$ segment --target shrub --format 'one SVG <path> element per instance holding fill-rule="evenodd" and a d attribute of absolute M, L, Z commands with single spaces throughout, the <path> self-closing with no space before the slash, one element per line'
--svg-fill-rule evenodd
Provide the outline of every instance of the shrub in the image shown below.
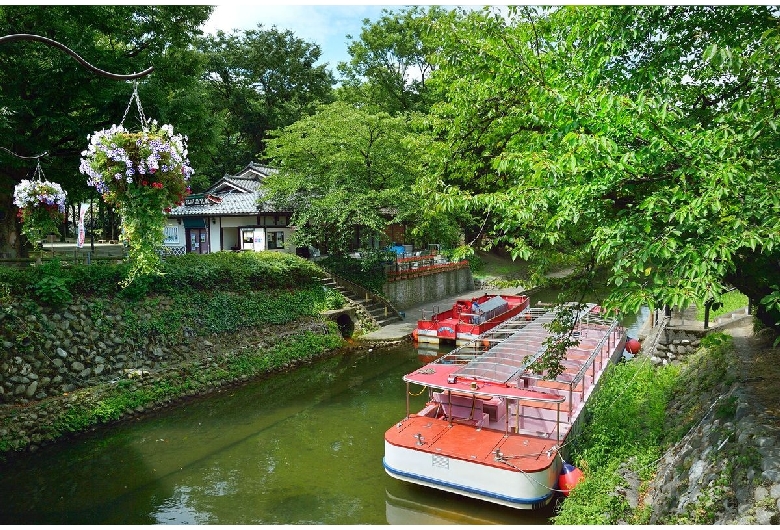
<path fill-rule="evenodd" d="M 119 295 L 131 300 L 138 300 L 147 295 L 200 291 L 228 291 L 241 292 L 274 289 L 305 288 L 319 283 L 322 272 L 318 265 L 296 256 L 273 252 L 219 252 L 205 255 L 193 254 L 167 258 L 163 264 L 162 275 L 152 274 L 137 274 L 132 282 L 123 289 L 121 284 L 128 275 L 130 265 L 126 263 L 62 266 L 57 259 L 40 266 L 21 269 L 0 267 L 0 283 L 10 286 L 13 294 L 24 295 L 31 290 L 42 295 L 41 300 L 50 303 L 67 298 L 65 290 L 73 294 L 106 296 Z M 42 281 L 46 276 L 54 278 Z"/>

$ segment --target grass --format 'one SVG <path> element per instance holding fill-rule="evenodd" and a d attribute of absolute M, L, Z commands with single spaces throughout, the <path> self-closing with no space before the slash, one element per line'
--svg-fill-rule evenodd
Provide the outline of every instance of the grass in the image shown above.
<path fill-rule="evenodd" d="M 556 525 L 609 524 L 647 524 L 652 507 L 640 505 L 633 509 L 624 497 L 614 492 L 627 485 L 619 472 L 626 467 L 637 474 L 645 487 L 657 471 L 658 461 L 667 448 L 680 441 L 706 410 L 712 395 L 731 383 L 727 366 L 733 346 L 729 336 L 715 333 L 702 342 L 702 347 L 685 366 L 673 365 L 654 367 L 648 362 L 635 361 L 618 364 L 607 371 L 599 389 L 590 399 L 585 412 L 587 421 L 581 434 L 572 442 L 571 462 L 581 469 L 586 477 L 562 504 L 553 520 Z M 713 513 L 725 497 L 715 484 L 709 493 L 714 503 L 705 507 L 704 513 L 684 521 L 702 524 L 714 520 Z M 733 418 L 736 404 L 727 399 L 718 411 L 719 417 Z"/>
<path fill-rule="evenodd" d="M 738 291 L 734 290 L 726 293 L 722 296 L 722 306 L 716 309 L 711 309 L 709 316 L 710 320 L 719 316 L 730 313 L 737 310 L 748 306 L 749 302 L 748 297 Z M 705 308 L 703 303 L 697 310 L 697 319 L 700 321 L 704 321 L 705 317 Z"/>

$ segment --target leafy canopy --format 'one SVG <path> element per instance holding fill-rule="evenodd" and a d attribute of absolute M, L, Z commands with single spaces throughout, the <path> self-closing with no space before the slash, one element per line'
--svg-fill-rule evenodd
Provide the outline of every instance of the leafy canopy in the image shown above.
<path fill-rule="evenodd" d="M 212 127 L 218 135 L 218 144 L 207 164 L 208 172 L 218 178 L 224 174 L 232 174 L 264 151 L 270 131 L 287 126 L 302 117 L 314 113 L 318 104 L 332 101 L 333 77 L 325 64 L 317 64 L 321 55 L 320 47 L 296 37 L 290 30 L 264 29 L 261 24 L 257 29 L 227 34 L 221 31 L 214 36 L 204 37 L 199 47 L 203 54 L 205 62 L 204 82 L 207 88 L 210 112 L 214 119 Z"/>
<path fill-rule="evenodd" d="M 515 257 L 532 259 L 541 248 L 564 248 L 578 255 L 584 268 L 607 268 L 612 291 L 605 304 L 635 313 L 641 305 L 682 307 L 720 297 L 730 282 L 757 301 L 777 283 L 777 273 L 742 274 L 761 259 L 777 264 L 780 229 L 778 182 L 777 85 L 779 46 L 776 11 L 764 6 L 714 7 L 627 7 L 509 8 L 506 13 L 487 10 L 436 27 L 442 50 L 432 82 L 439 96 L 429 118 L 431 142 L 441 147 L 429 151 L 433 170 L 421 182 L 432 206 L 486 215 L 494 240 L 508 247 Z"/>
<path fill-rule="evenodd" d="M 393 117 L 386 113 L 370 113 L 343 102 L 337 102 L 321 107 L 315 115 L 303 119 L 275 133 L 274 138 L 268 142 L 267 153 L 280 172 L 265 179 L 270 200 L 294 212 L 291 223 L 297 227 L 297 246 L 313 245 L 337 254 L 343 254 L 353 246 L 368 245 L 370 237 L 380 237 L 387 223 L 402 220 L 409 212 L 408 191 L 416 176 L 413 156 L 404 141 L 410 127 L 405 117 Z"/>

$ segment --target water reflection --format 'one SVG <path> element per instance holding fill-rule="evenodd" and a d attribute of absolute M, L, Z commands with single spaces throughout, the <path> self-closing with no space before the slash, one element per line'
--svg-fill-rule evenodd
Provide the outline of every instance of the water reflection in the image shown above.
<path fill-rule="evenodd" d="M 463 499 L 432 490 L 428 491 L 394 480 L 383 471 L 384 431 L 406 413 L 404 374 L 422 365 L 415 350 L 409 345 L 397 349 L 347 354 L 265 380 L 185 403 L 175 408 L 42 449 L 36 454 L 21 456 L 0 468 L 0 489 L 5 493 L 0 508 L 1 524 L 387 524 L 387 491 L 397 498 L 410 497 L 422 505 L 432 502 L 464 506 Z M 463 511 L 465 518 L 485 510 L 478 518 L 498 523 L 523 523 L 523 514 L 475 504 Z M 425 396 L 410 399 L 413 406 L 421 406 Z"/>

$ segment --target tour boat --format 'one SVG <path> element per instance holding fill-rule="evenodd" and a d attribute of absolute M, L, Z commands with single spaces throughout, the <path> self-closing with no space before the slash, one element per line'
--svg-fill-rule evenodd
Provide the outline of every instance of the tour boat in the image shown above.
<path fill-rule="evenodd" d="M 417 343 L 428 343 L 437 344 L 441 342 L 453 342 L 457 345 L 464 345 L 499 324 L 517 315 L 529 306 L 529 298 L 524 295 L 493 295 L 487 293 L 477 298 L 457 300 L 450 309 L 440 312 L 434 307 L 430 318 L 426 318 L 425 310 L 412 334 Z"/>
<path fill-rule="evenodd" d="M 397 479 L 515 508 L 536 509 L 549 503 L 557 491 L 567 444 L 578 428 L 581 412 L 609 363 L 619 360 L 625 348 L 626 332 L 618 321 L 605 315 L 597 306 L 590 304 L 575 308 L 576 317 L 570 334 L 579 344 L 567 349 L 561 375 L 548 379 L 534 370 L 534 364 L 543 354 L 551 334 L 546 327 L 560 308 L 528 308 L 469 343 L 404 376 L 407 399 L 407 415 L 386 431 L 383 466 L 388 474 Z M 427 403 L 416 413 L 410 413 L 410 396 L 426 393 Z"/>

